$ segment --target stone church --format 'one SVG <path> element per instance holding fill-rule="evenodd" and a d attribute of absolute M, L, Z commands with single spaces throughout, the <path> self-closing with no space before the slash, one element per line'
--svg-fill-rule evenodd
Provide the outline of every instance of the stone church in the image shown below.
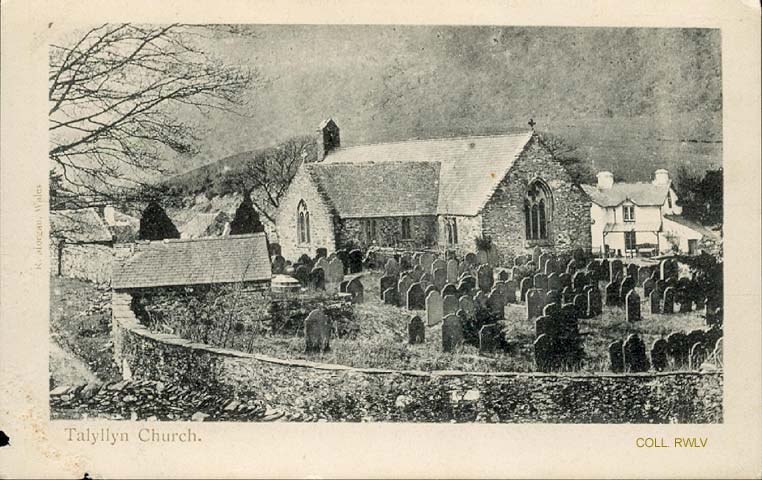
<path fill-rule="evenodd" d="M 284 257 L 294 260 L 304 253 L 314 257 L 317 248 L 324 247 L 330 252 L 342 248 L 394 247 L 399 249 L 453 251 L 459 254 L 476 251 L 476 239 L 489 237 L 501 261 L 509 261 L 513 256 L 530 252 L 537 246 L 549 251 L 565 251 L 577 248 L 589 250 L 591 245 L 590 199 L 552 156 L 539 135 L 532 131 L 514 134 L 417 140 L 347 147 L 341 147 L 339 126 L 329 118 L 318 129 L 317 160 L 301 166 L 281 203 L 276 220 L 278 235 Z"/>

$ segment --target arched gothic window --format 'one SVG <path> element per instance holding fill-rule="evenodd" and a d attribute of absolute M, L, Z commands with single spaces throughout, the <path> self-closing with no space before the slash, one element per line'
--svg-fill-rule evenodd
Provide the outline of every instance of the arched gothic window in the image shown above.
<path fill-rule="evenodd" d="M 549 238 L 549 225 L 552 218 L 552 214 L 553 200 L 551 191 L 543 181 L 538 179 L 532 182 L 528 188 L 524 203 L 525 229 L 525 237 L 529 240 L 542 240 Z"/>
<path fill-rule="evenodd" d="M 303 244 L 310 243 L 310 215 L 305 202 L 301 200 L 298 206 L 297 213 L 297 234 L 298 242 Z"/>

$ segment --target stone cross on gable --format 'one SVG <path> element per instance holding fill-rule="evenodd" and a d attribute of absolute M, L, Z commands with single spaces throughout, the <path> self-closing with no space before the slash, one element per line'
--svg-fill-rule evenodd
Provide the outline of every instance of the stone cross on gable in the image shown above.
<path fill-rule="evenodd" d="M 534 118 L 530 118 L 528 124 L 531 128 L 533 132 L 535 127 L 536 123 L 533 119 Z"/>

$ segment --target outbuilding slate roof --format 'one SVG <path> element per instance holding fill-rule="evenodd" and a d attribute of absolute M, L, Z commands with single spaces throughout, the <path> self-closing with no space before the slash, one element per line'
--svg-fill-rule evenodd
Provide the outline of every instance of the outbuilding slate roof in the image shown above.
<path fill-rule="evenodd" d="M 582 185 L 583 190 L 586 192 L 593 202 L 603 207 L 612 207 L 617 206 L 628 200 L 639 206 L 662 206 L 665 202 L 670 186 L 660 186 L 649 183 L 614 183 L 612 187 L 604 190 L 599 190 L 595 185 Z"/>
<path fill-rule="evenodd" d="M 310 171 L 340 216 L 345 218 L 447 214 L 473 216 L 479 213 L 532 137 L 532 131 L 516 134 L 461 137 L 409 141 L 340 148 L 330 152 L 323 161 L 309 165 Z"/>
<path fill-rule="evenodd" d="M 246 282 L 271 281 L 271 269 L 265 233 L 256 234 L 194 239 L 177 239 L 140 243 L 136 244 L 136 252 L 121 265 L 116 265 L 111 287 L 117 289 Z"/>
<path fill-rule="evenodd" d="M 75 210 L 59 210 L 50 212 L 51 234 L 56 237 L 61 238 L 69 242 L 78 243 L 111 242 L 113 238 L 104 221 L 93 208 L 87 208 Z"/>

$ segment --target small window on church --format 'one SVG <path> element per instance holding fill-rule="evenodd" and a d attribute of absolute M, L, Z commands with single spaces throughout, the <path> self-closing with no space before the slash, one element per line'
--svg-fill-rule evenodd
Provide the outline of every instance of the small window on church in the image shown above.
<path fill-rule="evenodd" d="M 453 245 L 458 244 L 457 218 L 445 218 L 445 228 L 446 238 L 447 244 Z"/>
<path fill-rule="evenodd" d="M 411 229 L 411 219 L 406 217 L 401 219 L 401 226 L 402 238 L 404 239 L 408 239 L 412 238 Z"/>
<path fill-rule="evenodd" d="M 304 244 L 310 243 L 310 224 L 309 213 L 306 204 L 303 200 L 298 204 L 297 217 L 297 238 L 299 243 Z"/>

